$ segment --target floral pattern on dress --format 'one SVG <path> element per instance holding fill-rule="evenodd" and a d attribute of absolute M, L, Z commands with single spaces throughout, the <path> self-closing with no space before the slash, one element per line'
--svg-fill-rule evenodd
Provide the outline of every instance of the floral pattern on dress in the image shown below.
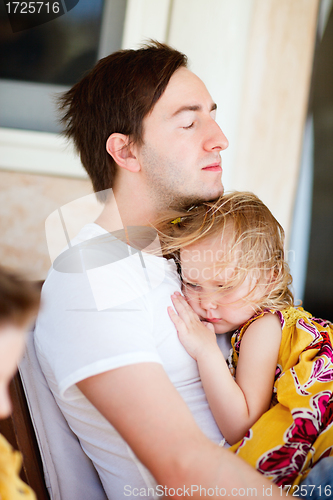
<path fill-rule="evenodd" d="M 236 371 L 241 342 L 244 334 L 250 324 L 268 312 L 278 314 L 281 322 L 282 330 L 281 346 L 279 352 L 270 409 L 260 417 L 243 439 L 229 448 L 278 485 L 298 485 L 318 461 L 333 454 L 333 326 L 331 322 L 313 317 L 301 308 L 291 307 L 283 311 L 265 311 L 255 316 L 235 332 L 232 338 L 233 352 L 231 358 L 234 374 Z"/>
<path fill-rule="evenodd" d="M 303 320 L 299 320 L 299 327 L 303 328 L 312 335 L 313 335 L 314 339 L 304 351 L 312 349 L 318 349 L 317 358 L 313 364 L 311 373 L 306 383 L 302 385 L 299 381 L 294 368 L 290 369 L 294 378 L 296 389 L 298 393 L 307 396 L 311 394 L 307 390 L 310 386 L 317 382 L 325 383 L 333 380 L 333 350 L 329 335 L 326 331 L 319 332 L 315 326 L 305 324 Z"/>
<path fill-rule="evenodd" d="M 307 409 L 300 409 L 292 411 L 294 422 L 287 430 L 284 436 L 285 444 L 264 454 L 258 461 L 257 469 L 263 474 L 268 476 L 278 485 L 288 485 L 293 483 L 303 468 L 306 459 L 309 454 L 313 455 L 315 450 L 313 445 L 320 431 L 323 426 L 327 427 L 333 424 L 333 402 L 331 393 L 327 391 L 315 395 L 311 400 L 312 412 Z M 329 412 L 330 418 L 323 418 Z"/>

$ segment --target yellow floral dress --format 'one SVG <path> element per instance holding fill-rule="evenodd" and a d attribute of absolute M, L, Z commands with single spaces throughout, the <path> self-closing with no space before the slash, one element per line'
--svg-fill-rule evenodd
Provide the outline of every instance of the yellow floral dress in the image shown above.
<path fill-rule="evenodd" d="M 323 458 L 333 454 L 333 324 L 328 321 L 315 318 L 301 308 L 291 307 L 282 311 L 271 311 L 279 316 L 282 328 L 282 336 L 270 409 L 260 417 L 243 439 L 229 449 L 244 459 L 264 475 L 278 485 L 296 485 L 303 481 L 314 464 Z M 241 341 L 245 331 L 252 322 L 263 316 L 264 312 L 255 316 L 235 332 L 232 338 L 232 351 L 229 360 L 231 372 L 235 374 Z"/>
<path fill-rule="evenodd" d="M 21 466 L 22 460 L 20 452 L 14 451 L 10 445 L 0 433 L 0 500 L 36 500 L 36 496 L 29 486 L 22 481 L 18 476 Z"/>

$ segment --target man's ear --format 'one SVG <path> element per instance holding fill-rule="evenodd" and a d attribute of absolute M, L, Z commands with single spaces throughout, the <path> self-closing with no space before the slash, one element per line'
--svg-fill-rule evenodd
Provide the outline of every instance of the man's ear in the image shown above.
<path fill-rule="evenodd" d="M 115 161 L 117 165 L 128 170 L 132 172 L 138 172 L 141 168 L 136 155 L 136 148 L 131 144 L 128 136 L 123 134 L 117 133 L 112 133 L 108 138 L 106 144 L 106 149 L 108 153 L 112 156 Z"/>

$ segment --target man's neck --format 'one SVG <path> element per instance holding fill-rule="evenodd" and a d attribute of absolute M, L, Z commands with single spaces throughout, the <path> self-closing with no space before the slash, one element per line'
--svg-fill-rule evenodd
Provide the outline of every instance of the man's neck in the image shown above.
<path fill-rule="evenodd" d="M 151 207 L 148 199 L 137 192 L 132 192 L 129 196 L 128 192 L 124 193 L 119 190 L 115 189 L 110 191 L 109 198 L 102 211 L 95 222 L 109 232 L 111 232 L 131 226 L 148 226 L 154 222 L 158 217 L 159 215 L 156 210 Z"/>

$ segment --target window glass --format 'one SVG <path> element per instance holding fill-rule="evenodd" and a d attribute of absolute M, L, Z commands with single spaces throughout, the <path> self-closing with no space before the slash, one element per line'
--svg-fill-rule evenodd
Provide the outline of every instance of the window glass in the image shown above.
<path fill-rule="evenodd" d="M 93 66 L 97 58 L 100 31 L 103 7 L 103 0 L 80 0 L 72 10 L 59 17 L 39 26 L 29 28 L 29 23 L 34 23 L 34 17 L 41 14 L 27 15 L 27 29 L 14 33 L 12 32 L 3 3 L 1 3 L 1 17 L 0 74 L 0 78 L 66 85 L 70 85 L 79 80 L 84 72 Z"/>
<path fill-rule="evenodd" d="M 64 4 L 58 2 L 65 13 L 36 27 L 36 16 L 40 16 L 42 12 L 23 17 L 23 29 L 14 33 L 6 11 L 5 2 L 0 2 L 0 126 L 45 131 L 58 131 L 54 102 L 54 94 L 71 86 L 93 67 L 101 53 L 100 46 L 105 46 L 105 38 L 112 41 L 112 47 L 108 42 L 108 53 L 120 49 L 126 4 L 126 0 L 79 0 L 69 11 L 68 6 L 70 2 L 66 2 L 67 10 L 63 9 Z M 106 27 L 107 31 L 117 32 L 117 37 L 102 32 L 102 26 Z M 110 22 L 105 23 L 105 11 L 109 12 Z M 11 2 L 11 4 L 22 4 L 26 2 Z M 43 2 L 31 2 L 37 5 Z"/>
<path fill-rule="evenodd" d="M 333 241 L 333 139 L 333 7 L 332 9 L 321 42 L 318 44 L 314 67 L 312 105 L 314 121 L 314 160 L 313 183 L 312 217 L 308 261 L 308 265 L 304 301 L 304 308 L 310 311 L 314 316 L 324 318 L 333 321 L 333 261 L 332 257 Z"/>

